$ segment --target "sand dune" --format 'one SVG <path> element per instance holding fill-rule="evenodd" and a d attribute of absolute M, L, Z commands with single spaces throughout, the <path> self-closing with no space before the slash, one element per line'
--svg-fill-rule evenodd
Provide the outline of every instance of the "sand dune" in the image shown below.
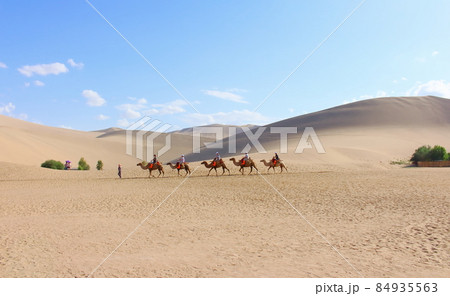
<path fill-rule="evenodd" d="M 277 126 L 314 127 L 326 151 L 323 155 L 310 148 L 301 154 L 293 153 L 302 134 L 290 135 L 287 154 L 281 154 L 290 172 L 281 174 L 267 173 L 267 169 L 257 162 L 261 174 L 243 175 L 227 160 L 232 175 L 207 177 L 208 170 L 195 161 L 212 158 L 217 149 L 204 149 L 198 154 L 187 155 L 193 171 L 190 178 L 179 177 L 166 166 L 165 178 L 148 178 L 148 172 L 136 167 L 137 158 L 125 154 L 125 130 L 114 128 L 92 132 L 84 132 L 48 127 L 0 116 L 0 277 L 87 277 L 95 270 L 93 277 L 446 277 L 450 276 L 449 211 L 448 168 L 405 168 L 389 164 L 390 160 L 408 158 L 417 145 L 440 144 L 450 149 L 450 100 L 431 97 L 412 98 L 384 98 L 358 102 L 270 124 L 267 128 Z M 83 155 L 93 167 L 99 158 L 105 162 L 104 171 L 57 171 L 40 168 L 40 163 L 49 158 L 78 160 Z M 183 132 L 171 134 L 173 149 L 161 158 L 164 162 L 192 150 L 192 136 Z M 254 160 L 267 159 L 279 148 L 279 135 L 266 132 L 259 139 L 269 153 L 251 153 Z M 147 217 L 144 224 L 99 267 L 97 266 Z M 236 136 L 239 152 L 249 141 L 240 133 Z M 156 149 L 164 146 L 167 133 L 157 137 Z M 117 162 L 123 163 L 123 179 L 118 179 L 116 169 Z M 224 149 L 218 149 L 225 156 L 232 156 Z M 225 148 L 231 139 L 224 139 Z M 202 143 L 212 139 L 204 136 Z"/>
<path fill-rule="evenodd" d="M 399 158 L 408 158 L 416 147 L 424 144 L 450 146 L 450 100 L 434 97 L 404 97 L 402 98 L 380 98 L 352 103 L 310 114 L 294 117 L 265 126 L 266 130 L 259 138 L 260 142 L 269 153 L 280 150 L 280 134 L 270 133 L 270 127 L 297 127 L 298 134 L 289 134 L 288 153 L 283 157 L 304 162 L 332 163 L 361 162 L 383 162 Z M 62 160 L 68 159 L 77 161 L 82 156 L 92 163 L 101 158 L 108 166 L 115 166 L 119 163 L 131 164 L 136 162 L 136 158 L 125 154 L 125 130 L 116 128 L 90 132 L 84 132 L 43 126 L 0 115 L 0 138 L 2 142 L 0 149 L 0 161 L 38 165 L 45 160 L 51 158 Z M 240 128 L 236 137 L 236 153 L 228 153 L 230 138 L 225 138 L 222 149 L 208 149 L 204 147 L 201 152 L 192 154 L 193 142 L 190 128 L 170 134 L 172 148 L 160 158 L 164 162 L 178 158 L 182 154 L 186 154 L 189 161 L 198 161 L 212 158 L 217 150 L 224 156 L 239 154 L 250 141 Z M 293 154 L 305 127 L 313 127 L 324 147 L 327 153 L 318 155 L 314 149 L 305 150 L 303 154 Z M 157 151 L 165 145 L 167 134 L 163 133 L 155 139 L 153 152 Z M 212 141 L 210 134 L 202 135 L 201 144 Z M 144 158 L 148 147 L 143 146 Z M 225 135 L 229 130 L 224 126 Z M 251 153 L 258 152 L 252 147 Z M 142 141 L 146 143 L 146 134 Z"/>
<path fill-rule="evenodd" d="M 255 125 L 251 125 L 251 124 L 241 126 L 235 125 L 212 124 L 208 125 L 207 125 L 195 127 L 195 129 L 197 133 L 201 133 L 205 138 L 209 138 L 213 140 L 216 139 L 223 139 L 229 137 L 231 127 L 237 133 L 243 133 L 242 129 L 243 127 L 251 129 L 257 128 L 259 126 Z M 186 128 L 176 131 L 173 132 L 173 134 L 182 134 L 190 136 L 192 136 L 194 129 L 193 127 L 189 127 L 191 128 Z M 220 128 L 223 132 L 221 136 L 220 136 L 216 134 L 208 134 L 209 131 L 210 133 L 210 128 Z"/>
<path fill-rule="evenodd" d="M 123 142 L 103 141 L 97 139 L 97 133 L 91 133 L 65 129 L 49 127 L 23 121 L 4 116 L 0 116 L 0 136 L 2 145 L 0 149 L 0 161 L 22 164 L 28 164 L 38 166 L 44 161 L 48 159 L 54 159 L 62 161 L 69 160 L 76 163 L 82 156 L 94 167 L 97 160 L 102 160 L 106 166 L 111 168 L 119 163 L 134 163 L 135 159 L 122 152 L 126 150 Z"/>
<path fill-rule="evenodd" d="M 280 151 L 280 134 L 270 132 L 270 127 L 297 127 L 298 134 L 289 134 L 288 153 L 282 157 L 303 162 L 330 163 L 351 163 L 384 162 L 395 159 L 407 159 L 418 146 L 428 144 L 432 145 L 439 144 L 450 148 L 450 100 L 436 97 L 403 97 L 399 98 L 381 98 L 362 101 L 340 106 L 314 113 L 295 117 L 267 125 L 265 131 L 259 138 L 261 144 L 269 152 Z M 318 154 L 315 149 L 307 149 L 301 154 L 294 154 L 305 127 L 313 127 L 327 154 Z M 228 153 L 229 139 L 224 139 L 224 149 L 206 149 L 201 153 L 188 156 L 195 160 L 201 160 L 214 155 L 214 150 L 218 150 L 223 156 L 231 156 L 233 153 Z M 242 150 L 250 142 L 245 134 L 238 134 L 236 138 L 237 153 L 241 154 Z M 253 146 L 249 153 L 257 153 Z"/>
<path fill-rule="evenodd" d="M 417 127 L 428 128 L 426 127 L 445 126 L 450 125 L 450 101 L 447 99 L 430 96 L 424 97 L 393 97 L 370 99 L 347 104 L 317 112 L 291 118 L 271 124 L 269 126 L 296 126 L 301 127 L 312 126 L 318 130 L 327 130 L 346 129 L 366 127 L 406 127 L 410 128 Z"/>

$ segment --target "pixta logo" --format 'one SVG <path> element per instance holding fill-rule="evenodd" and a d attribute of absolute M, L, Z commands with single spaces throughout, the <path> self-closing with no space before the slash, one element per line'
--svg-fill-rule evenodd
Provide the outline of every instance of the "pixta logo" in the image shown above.
<path fill-rule="evenodd" d="M 135 155 L 136 158 L 148 161 L 153 158 L 154 153 L 161 156 L 171 149 L 171 135 L 167 133 L 165 140 L 165 145 L 157 151 L 155 151 L 155 139 L 163 133 L 164 133 L 173 127 L 171 124 L 163 123 L 159 120 L 148 117 L 143 117 L 143 118 L 129 126 L 126 130 L 126 154 L 131 155 Z M 146 152 L 144 157 L 144 147 L 146 147 Z M 145 144 L 143 143 L 145 138 Z"/>
<path fill-rule="evenodd" d="M 205 149 L 225 149 L 229 154 L 249 152 L 253 147 L 259 153 L 268 153 L 259 139 L 264 135 L 269 135 L 272 140 L 278 139 L 279 143 L 278 151 L 281 153 L 288 153 L 288 134 L 300 139 L 293 153 L 303 153 L 305 149 L 311 149 L 315 148 L 317 153 L 321 154 L 326 153 L 321 141 L 312 127 L 305 127 L 303 131 L 299 131 L 297 127 L 257 127 L 253 128 L 245 127 L 204 127 L 194 127 L 192 130 L 192 153 L 199 153 Z M 126 153 L 140 159 L 148 161 L 153 158 L 154 153 L 160 157 L 172 148 L 171 133 L 166 133 L 174 126 L 170 124 L 164 123 L 159 120 L 148 117 L 144 117 L 131 125 L 126 129 Z M 160 136 L 165 136 L 165 140 L 159 141 L 156 146 L 155 139 Z M 271 141 L 271 147 L 274 148 L 273 141 Z M 238 145 L 237 140 L 238 136 L 240 140 Z M 242 148 L 237 151 L 238 146 Z M 210 142 L 205 142 L 206 138 Z M 212 138 L 216 141 L 211 142 Z M 156 151 L 156 147 L 160 148 Z M 207 137 L 202 138 L 202 135 Z"/>
<path fill-rule="evenodd" d="M 288 134 L 298 134 L 298 127 L 259 127 L 251 129 L 248 127 L 195 127 L 193 130 L 193 153 L 200 153 L 202 147 L 201 144 L 201 134 L 215 135 L 215 142 L 208 142 L 204 143 L 206 148 L 215 149 L 224 149 L 224 143 L 227 142 L 228 153 L 237 153 L 237 140 L 238 129 L 240 129 L 239 134 L 243 135 L 247 138 L 247 142 L 243 149 L 239 152 L 244 153 L 249 152 L 252 146 L 255 148 L 258 153 L 268 153 L 259 140 L 263 133 L 275 134 L 279 134 L 279 147 L 278 151 L 281 153 L 288 153 Z M 313 148 L 311 142 L 313 143 L 317 152 L 321 154 L 326 153 L 320 140 L 312 127 L 306 127 L 301 136 L 298 144 L 295 150 L 295 153 L 303 153 L 304 149 Z M 224 142 L 223 137 L 225 129 L 228 129 L 228 136 Z"/>

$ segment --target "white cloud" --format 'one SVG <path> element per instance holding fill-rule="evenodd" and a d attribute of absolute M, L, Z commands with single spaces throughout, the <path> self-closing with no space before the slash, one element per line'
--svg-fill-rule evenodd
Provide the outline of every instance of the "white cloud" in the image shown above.
<path fill-rule="evenodd" d="M 412 89 L 407 92 L 407 95 L 420 96 L 424 96 L 429 95 L 447 98 L 450 98 L 450 84 L 443 80 L 432 80 L 425 83 L 420 84 L 416 86 Z"/>
<path fill-rule="evenodd" d="M 90 106 L 97 107 L 104 105 L 106 102 L 106 100 L 101 97 L 96 91 L 90 90 L 83 90 L 82 94 L 87 100 L 86 104 Z"/>
<path fill-rule="evenodd" d="M 77 63 L 72 59 L 68 59 L 67 63 L 72 67 L 74 68 L 81 69 L 85 66 L 84 65 L 82 62 Z"/>
<path fill-rule="evenodd" d="M 221 112 L 208 114 L 194 113 L 189 114 L 184 117 L 184 121 L 190 124 L 195 126 L 220 123 L 221 124 L 239 125 L 252 124 L 262 125 L 266 124 L 270 122 L 269 118 L 257 112 L 246 110 L 234 110 L 230 112 Z"/>
<path fill-rule="evenodd" d="M 28 119 L 28 115 L 24 113 L 20 113 L 17 117 L 19 119 L 23 120 L 27 120 Z"/>
<path fill-rule="evenodd" d="M 35 86 L 44 86 L 45 84 L 45 83 L 39 80 L 36 80 L 33 82 Z"/>
<path fill-rule="evenodd" d="M 54 63 L 50 64 L 27 65 L 17 69 L 22 74 L 28 77 L 30 77 L 34 75 L 35 74 L 45 76 L 50 74 L 57 75 L 68 72 L 69 70 L 64 64 L 60 63 Z"/>
<path fill-rule="evenodd" d="M 31 85 L 30 82 L 26 82 L 24 83 L 25 87 L 29 87 Z"/>
<path fill-rule="evenodd" d="M 353 99 L 345 100 L 342 102 L 343 105 L 355 102 L 360 100 L 361 99 L 351 98 Z"/>
<path fill-rule="evenodd" d="M 127 119 L 123 118 L 121 120 L 120 118 L 117 122 L 118 126 L 123 127 L 129 127 L 131 124 Z"/>
<path fill-rule="evenodd" d="M 118 110 L 122 111 L 122 116 L 126 119 L 136 119 L 141 117 L 142 115 L 140 111 L 144 109 L 148 108 L 146 99 L 144 98 L 138 99 L 130 97 L 129 99 L 135 102 L 136 103 L 129 103 L 120 105 L 116 107 Z"/>
<path fill-rule="evenodd" d="M 147 116 L 154 115 L 169 115 L 186 112 L 186 110 L 182 107 L 189 104 L 183 100 L 176 100 L 172 101 L 162 104 L 149 104 L 145 98 L 137 99 L 138 98 L 128 97 L 129 100 L 133 101 L 133 103 L 128 103 L 116 106 L 117 109 L 121 111 L 121 118 L 117 122 L 118 125 L 122 127 L 127 127 L 131 125 L 136 119 L 140 118 L 145 115 Z"/>
<path fill-rule="evenodd" d="M 136 119 L 141 117 L 144 115 L 168 115 L 186 112 L 186 110 L 182 107 L 188 104 L 183 100 L 177 100 L 165 103 L 166 104 L 154 104 L 148 105 L 147 100 L 143 98 L 142 99 L 128 98 L 136 103 L 132 103 L 124 104 L 117 106 L 118 110 L 122 111 L 122 117 L 126 119 Z"/>
<path fill-rule="evenodd" d="M 136 119 L 141 117 L 143 115 L 140 112 L 132 109 L 126 109 L 128 110 L 124 110 L 123 116 L 128 119 Z"/>
<path fill-rule="evenodd" d="M 149 115 L 159 114 L 160 115 L 174 114 L 186 112 L 186 110 L 182 107 L 188 104 L 186 101 L 180 99 L 178 100 L 172 101 L 165 104 L 152 104 L 151 106 L 152 108 L 144 111 L 144 114 Z"/>
<path fill-rule="evenodd" d="M 405 77 L 402 77 L 401 76 L 400 81 L 406 81 L 409 80 Z M 398 84 L 399 82 L 399 80 L 393 80 L 394 85 L 395 84 Z"/>
<path fill-rule="evenodd" d="M 377 91 L 376 97 L 386 97 L 388 95 L 387 92 L 383 91 L 384 90 L 381 90 Z"/>
<path fill-rule="evenodd" d="M 109 119 L 109 116 L 104 115 L 102 114 L 98 114 L 100 115 L 96 116 L 96 119 L 99 120 L 103 121 Z"/>
<path fill-rule="evenodd" d="M 362 95 L 358 98 L 357 99 L 353 99 L 353 101 L 363 100 L 367 100 L 376 97 L 372 95 L 370 95 L 364 94 L 366 95 Z"/>
<path fill-rule="evenodd" d="M 433 51 L 431 55 L 434 56 L 436 56 L 440 53 L 437 51 Z"/>
<path fill-rule="evenodd" d="M 8 68 L 6 64 L 2 62 L 0 62 L 0 68 L 6 69 L 7 68 Z"/>
<path fill-rule="evenodd" d="M 387 92 L 386 92 L 382 90 L 378 90 L 376 94 L 377 95 L 371 95 L 365 94 L 360 96 L 356 98 L 351 98 L 342 102 L 342 104 L 347 104 L 355 102 L 362 100 L 366 100 L 374 98 L 385 97 L 388 95 Z"/>
<path fill-rule="evenodd" d="M 9 102 L 8 104 L 1 106 L 0 104 L 0 114 L 11 115 L 12 113 L 15 109 L 15 105 L 13 103 Z"/>
<path fill-rule="evenodd" d="M 0 105 L 0 114 L 1 114 L 16 118 L 23 120 L 27 120 L 28 119 L 28 115 L 24 113 L 20 113 L 19 115 L 14 114 L 13 112 L 15 111 L 16 107 L 12 102 L 9 102 L 9 103 L 5 105 L 5 104 Z"/>
<path fill-rule="evenodd" d="M 245 99 L 241 96 L 231 92 L 227 91 L 207 90 L 202 90 L 203 93 L 207 95 L 212 96 L 226 100 L 235 102 L 240 103 L 248 104 L 248 102 L 244 100 Z"/>
<path fill-rule="evenodd" d="M 58 127 L 65 129 L 69 129 L 73 130 L 73 128 L 69 126 L 61 125 Z"/>

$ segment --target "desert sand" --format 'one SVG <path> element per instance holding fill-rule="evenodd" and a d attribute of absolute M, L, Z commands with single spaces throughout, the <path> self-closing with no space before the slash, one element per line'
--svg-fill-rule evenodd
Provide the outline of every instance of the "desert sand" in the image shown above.
<path fill-rule="evenodd" d="M 136 167 L 137 158 L 125 154 L 124 130 L 115 129 L 93 132 L 83 132 L 47 127 L 0 116 L 0 277 L 350 277 L 450 277 L 449 168 L 420 168 L 391 165 L 389 161 L 409 158 L 414 149 L 423 144 L 439 144 L 450 148 L 450 101 L 432 97 L 415 98 L 385 98 L 354 103 L 272 124 L 268 126 L 314 126 L 327 154 L 318 154 L 312 149 L 300 155 L 293 153 L 300 136 L 289 137 L 289 153 L 281 155 L 289 169 L 288 173 L 269 173 L 258 160 L 269 159 L 277 148 L 272 134 L 264 134 L 261 139 L 269 153 L 262 154 L 252 150 L 251 156 L 257 163 L 260 174 L 242 175 L 228 159 L 230 155 L 221 150 L 232 175 L 207 176 L 208 170 L 199 164 L 199 160 L 212 158 L 211 151 L 206 150 L 198 155 L 188 155 L 193 172 L 189 178 L 180 177 L 166 165 L 164 178 L 148 178 L 148 172 Z M 38 167 L 48 158 L 77 161 L 81 156 L 85 157 L 93 168 L 99 158 L 105 163 L 104 171 L 55 171 Z M 172 160 L 185 151 L 192 151 L 188 134 L 177 134 L 178 144 L 163 160 Z M 118 179 L 116 167 L 119 162 L 123 165 L 123 179 Z M 243 142 L 242 135 L 238 135 L 238 143 Z"/>

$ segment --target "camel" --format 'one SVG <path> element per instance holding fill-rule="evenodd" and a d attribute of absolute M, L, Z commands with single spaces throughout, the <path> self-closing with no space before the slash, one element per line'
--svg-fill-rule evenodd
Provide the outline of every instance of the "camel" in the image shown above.
<path fill-rule="evenodd" d="M 272 160 L 271 159 L 268 163 L 267 161 L 263 159 L 264 160 L 260 160 L 260 162 L 263 162 L 265 166 L 267 166 L 269 167 L 267 172 L 269 172 L 270 168 L 272 168 L 275 174 L 275 167 L 279 167 L 281 168 L 281 172 L 279 173 L 282 173 L 284 168 L 286 171 L 286 172 L 288 171 L 286 166 L 284 164 L 282 160 L 278 160 L 274 166 L 274 164 Z"/>
<path fill-rule="evenodd" d="M 204 161 L 200 164 L 205 165 L 206 168 L 210 168 L 209 173 L 208 171 L 208 176 L 209 176 L 212 169 L 214 169 L 216 173 L 216 177 L 217 175 L 217 168 L 218 168 L 222 167 L 223 171 L 222 176 L 224 173 L 226 169 L 229 173 L 230 176 L 230 172 L 229 170 L 226 166 L 224 162 L 222 160 L 218 162 L 217 161 L 215 165 L 213 165 L 214 163 L 214 161 L 208 164 L 206 161 Z"/>
<path fill-rule="evenodd" d="M 254 162 L 252 159 L 248 159 L 245 163 L 244 166 L 241 161 L 237 162 L 235 158 L 230 158 L 230 162 L 231 160 L 235 166 L 240 166 L 239 172 L 240 171 L 243 175 L 244 173 L 244 168 L 246 167 L 250 167 L 250 171 L 249 174 L 251 174 L 251 173 L 254 167 L 255 168 L 257 172 L 258 170 Z"/>
<path fill-rule="evenodd" d="M 179 167 L 179 169 L 175 163 L 175 165 L 171 163 L 167 163 L 166 165 L 169 165 L 171 169 L 177 169 L 178 173 L 178 176 L 180 176 L 180 170 L 183 170 L 183 168 L 186 172 L 185 177 L 187 174 L 191 174 L 191 171 L 188 164 L 186 163 L 182 164 L 182 162 Z"/>
<path fill-rule="evenodd" d="M 159 162 L 153 165 L 150 163 L 145 166 L 141 163 L 138 163 L 137 166 L 139 166 L 144 170 L 149 170 L 149 178 L 155 176 L 152 176 L 152 172 L 153 170 L 157 170 L 159 171 L 159 175 L 157 176 L 158 178 L 161 174 L 162 173 L 164 177 L 164 170 L 162 165 Z"/>

